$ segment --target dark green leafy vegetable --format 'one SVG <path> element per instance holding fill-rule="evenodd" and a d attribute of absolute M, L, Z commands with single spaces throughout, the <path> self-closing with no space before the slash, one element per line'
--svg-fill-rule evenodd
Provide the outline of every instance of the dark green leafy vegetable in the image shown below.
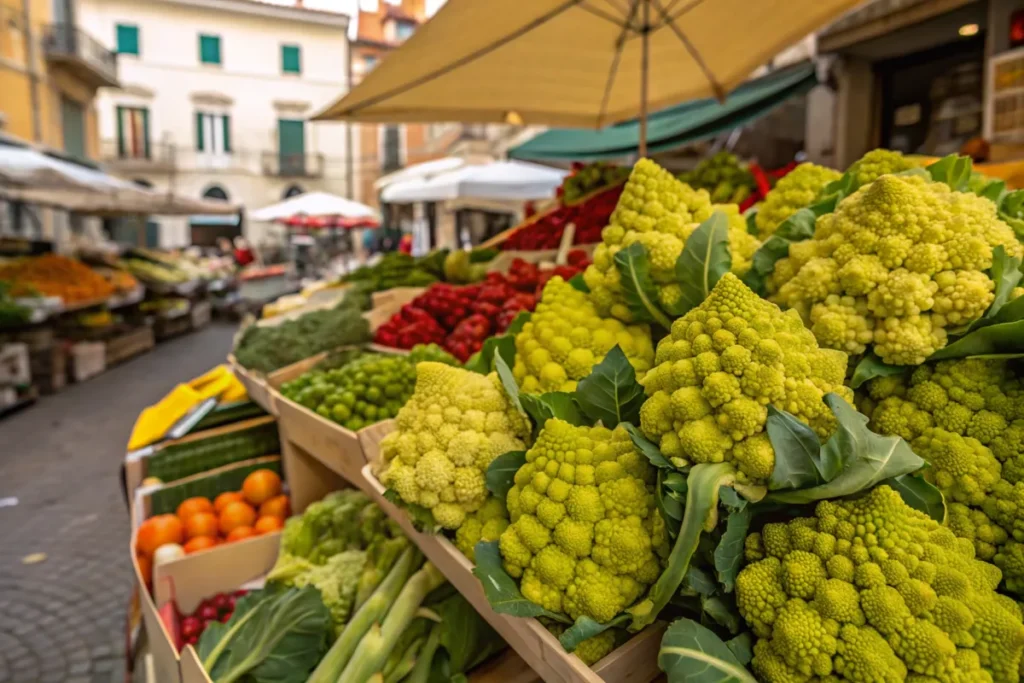
<path fill-rule="evenodd" d="M 689 619 L 683 618 L 671 624 L 663 637 L 658 659 L 659 667 L 666 673 L 669 683 L 756 683 L 756 679 L 749 673 L 731 648 L 709 629 Z"/>
<path fill-rule="evenodd" d="M 728 220 L 724 213 L 716 211 L 689 236 L 675 266 L 676 278 L 682 292 L 681 297 L 669 312 L 675 316 L 681 316 L 702 303 L 722 276 L 730 270 L 732 262 L 728 239 Z"/>
<path fill-rule="evenodd" d="M 621 421 L 639 425 L 639 411 L 645 399 L 643 389 L 637 381 L 634 369 L 619 346 L 615 345 L 608 353 L 602 361 L 593 368 L 591 374 L 579 382 L 574 393 L 576 402 L 584 414 L 594 422 L 600 421 L 610 429 L 614 429 Z"/>
<path fill-rule="evenodd" d="M 615 253 L 614 262 L 620 274 L 624 296 L 635 321 L 640 322 L 655 322 L 666 330 L 670 328 L 672 322 L 658 306 L 655 285 L 651 277 L 649 259 L 646 249 L 639 243 L 634 243 Z"/>

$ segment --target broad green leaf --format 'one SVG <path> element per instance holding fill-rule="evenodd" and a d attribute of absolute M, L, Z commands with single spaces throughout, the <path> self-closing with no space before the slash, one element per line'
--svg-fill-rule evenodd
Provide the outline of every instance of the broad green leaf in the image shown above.
<path fill-rule="evenodd" d="M 685 495 L 688 489 L 687 476 L 679 472 L 674 471 L 664 476 L 664 483 L 665 487 L 677 493 Z"/>
<path fill-rule="evenodd" d="M 751 268 L 742 280 L 754 291 L 764 295 L 766 278 L 773 272 L 777 261 L 788 256 L 789 247 L 792 243 L 809 239 L 813 236 L 817 217 L 833 211 L 837 202 L 844 196 L 841 186 L 834 193 L 810 206 L 797 211 L 779 225 L 775 232 L 765 240 L 753 256 Z"/>
<path fill-rule="evenodd" d="M 620 274 L 621 286 L 629 309 L 636 322 L 654 322 L 667 330 L 671 327 L 671 321 L 660 308 L 657 302 L 657 293 L 656 286 L 650 274 L 649 258 L 644 245 L 636 242 L 617 252 L 614 258 L 614 263 Z"/>
<path fill-rule="evenodd" d="M 675 539 L 682 521 L 684 513 L 685 495 L 672 490 L 665 485 L 666 470 L 658 469 L 655 496 L 656 503 L 671 538 Z"/>
<path fill-rule="evenodd" d="M 757 683 L 755 678 L 747 671 L 730 648 L 709 629 L 689 619 L 683 618 L 671 624 L 664 634 L 658 658 L 659 667 L 665 672 L 669 683 Z"/>
<path fill-rule="evenodd" d="M 433 533 L 436 529 L 436 523 L 430 510 L 417 504 L 405 503 L 394 489 L 387 489 L 384 494 L 384 498 L 400 509 L 406 512 L 417 530 L 429 533 Z"/>
<path fill-rule="evenodd" d="M 643 388 L 636 380 L 635 370 L 617 344 L 608 353 L 602 361 L 593 368 L 590 375 L 578 382 L 574 397 L 584 415 L 594 422 L 601 421 L 608 429 L 613 429 L 621 422 L 639 423 L 639 410 L 645 399 Z"/>
<path fill-rule="evenodd" d="M 734 587 L 736 578 L 743 562 L 745 541 L 752 517 L 751 510 L 746 507 L 738 511 L 732 513 L 728 516 L 725 530 L 714 553 L 714 563 L 718 579 L 727 593 L 731 593 Z M 730 489 L 726 488 L 722 492 Z"/>
<path fill-rule="evenodd" d="M 732 634 L 738 633 L 743 627 L 743 622 L 738 612 L 733 596 L 715 596 L 701 598 L 701 607 L 703 612 L 717 624 L 727 629 Z"/>
<path fill-rule="evenodd" d="M 759 233 L 756 223 L 756 218 L 758 211 L 755 207 L 747 210 L 744 216 L 746 223 L 747 232 L 756 237 Z"/>
<path fill-rule="evenodd" d="M 972 162 L 969 157 L 951 154 L 929 165 L 926 170 L 934 181 L 947 184 L 952 190 L 962 192 L 967 190 L 972 171 Z"/>
<path fill-rule="evenodd" d="M 981 188 L 979 195 L 993 202 L 998 206 L 1001 205 L 1007 193 L 1007 189 L 1005 181 L 998 179 L 993 179 Z"/>
<path fill-rule="evenodd" d="M 631 439 L 634 445 L 654 466 L 662 469 L 673 470 L 675 469 L 671 462 L 666 459 L 655 444 L 647 439 L 634 424 L 625 423 L 625 428 Z"/>
<path fill-rule="evenodd" d="M 608 629 L 625 625 L 628 621 L 628 616 L 623 613 L 613 618 L 610 622 L 602 624 L 586 616 L 581 616 L 559 636 L 559 641 L 566 652 L 574 652 L 580 643 L 601 633 Z"/>
<path fill-rule="evenodd" d="M 838 179 L 829 183 L 821 190 L 813 203 L 815 205 L 822 204 L 828 201 L 832 202 L 832 208 L 827 212 L 831 212 L 834 208 L 835 204 L 858 189 L 857 176 L 858 175 L 856 169 L 850 169 Z"/>
<path fill-rule="evenodd" d="M 512 321 L 503 334 L 513 336 L 517 334 L 522 330 L 526 323 L 530 321 L 532 314 L 530 311 L 520 311 Z"/>
<path fill-rule="evenodd" d="M 936 352 L 929 357 L 929 361 L 993 355 L 1014 354 L 1024 351 L 1024 317 L 1011 322 L 998 323 L 979 328 Z M 1004 306 L 1002 312 L 1021 301 L 1019 305 L 1014 306 L 1015 310 L 1019 309 L 1024 313 L 1024 296 Z"/>
<path fill-rule="evenodd" d="M 946 523 L 946 508 L 942 494 L 936 487 L 915 474 L 907 473 L 882 482 L 897 491 L 909 506 L 928 515 L 940 523 Z"/>
<path fill-rule="evenodd" d="M 524 410 L 540 428 L 549 418 L 557 418 L 577 426 L 584 425 L 584 418 L 572 395 L 564 392 L 551 392 L 539 395 L 520 394 L 519 398 Z"/>
<path fill-rule="evenodd" d="M 438 624 L 440 645 L 447 653 L 449 660 L 449 670 L 453 672 L 463 672 L 471 669 L 488 658 L 492 654 L 506 647 L 504 642 L 494 630 L 462 595 L 457 592 L 430 608 L 441 618 Z"/>
<path fill-rule="evenodd" d="M 734 512 L 742 510 L 747 507 L 748 500 L 738 494 L 735 488 L 731 487 L 725 487 L 720 490 L 720 502 Z"/>
<path fill-rule="evenodd" d="M 511 451 L 496 457 L 487 468 L 485 477 L 487 489 L 494 495 L 504 501 L 509 490 L 513 487 L 515 474 L 526 461 L 526 451 Z"/>
<path fill-rule="evenodd" d="M 496 355 L 501 355 L 506 358 L 506 363 L 510 360 L 514 361 L 515 348 L 513 335 L 508 334 L 486 338 L 479 352 L 469 358 L 463 367 L 468 370 L 481 374 L 487 375 L 495 369 L 495 363 L 494 359 Z"/>
<path fill-rule="evenodd" d="M 825 481 L 819 467 L 821 444 L 816 434 L 805 424 L 786 412 L 769 405 L 766 426 L 767 434 L 775 452 L 775 464 L 768 485 L 769 490 L 802 489 Z"/>
<path fill-rule="evenodd" d="M 889 365 L 884 362 L 871 350 L 862 358 L 855 368 L 850 384 L 852 388 L 857 389 L 865 383 L 875 378 L 891 376 L 903 373 L 907 370 L 906 366 Z"/>
<path fill-rule="evenodd" d="M 745 632 L 726 642 L 726 644 L 742 665 L 748 666 L 753 657 L 753 635 L 749 632 Z"/>
<path fill-rule="evenodd" d="M 584 281 L 582 273 L 579 273 L 573 277 L 569 280 L 569 284 L 576 289 L 585 293 L 589 293 L 590 289 Z"/>
<path fill-rule="evenodd" d="M 713 577 L 708 573 L 697 566 L 691 565 L 688 570 L 683 582 L 681 590 L 691 592 L 706 597 L 713 595 L 718 591 L 718 585 Z"/>
<path fill-rule="evenodd" d="M 675 266 L 676 281 L 681 287 L 681 297 L 671 311 L 672 315 L 681 316 L 701 304 L 721 277 L 731 269 L 731 257 L 728 240 L 728 220 L 724 213 L 716 211 L 689 236 Z"/>
<path fill-rule="evenodd" d="M 1021 258 L 1010 257 L 1003 245 L 997 245 L 993 251 L 993 264 L 991 270 L 991 277 L 995 284 L 995 289 L 993 301 L 984 317 L 996 317 L 1000 309 L 1009 301 L 1012 291 L 1019 283 L 1024 275 L 1021 271 Z"/>
<path fill-rule="evenodd" d="M 1000 212 L 1012 218 L 1024 218 L 1024 190 L 1019 189 L 1007 193 L 1003 197 L 999 208 Z"/>
<path fill-rule="evenodd" d="M 521 404 L 519 397 L 519 389 L 509 365 L 505 359 L 500 353 L 496 353 L 494 357 L 494 364 L 498 377 L 502 384 L 510 401 L 521 411 L 525 413 Z"/>
<path fill-rule="evenodd" d="M 773 491 L 766 496 L 765 501 L 802 504 L 850 495 L 866 490 L 887 479 L 916 471 L 925 465 L 925 461 L 911 451 L 909 444 L 899 437 L 881 436 L 870 431 L 867 426 L 868 418 L 858 412 L 838 395 L 830 393 L 824 397 L 837 420 L 837 430 L 821 449 L 821 461 L 843 463 L 842 470 L 833 478 L 819 485 L 797 490 Z"/>
<path fill-rule="evenodd" d="M 683 520 L 665 569 L 650 589 L 646 597 L 627 611 L 634 617 L 629 630 L 637 631 L 653 622 L 676 593 L 687 574 L 693 556 L 697 549 L 702 532 L 711 532 L 717 524 L 718 517 L 717 512 L 720 487 L 731 483 L 737 473 L 731 463 L 700 464 L 691 468 L 687 478 L 687 494 Z"/>
<path fill-rule="evenodd" d="M 547 617 L 562 623 L 570 623 L 569 619 L 563 615 L 552 612 L 526 599 L 521 593 L 516 582 L 504 570 L 497 541 L 489 542 L 480 541 L 475 547 L 476 565 L 472 572 L 480 581 L 489 603 L 496 612 L 518 617 Z"/>

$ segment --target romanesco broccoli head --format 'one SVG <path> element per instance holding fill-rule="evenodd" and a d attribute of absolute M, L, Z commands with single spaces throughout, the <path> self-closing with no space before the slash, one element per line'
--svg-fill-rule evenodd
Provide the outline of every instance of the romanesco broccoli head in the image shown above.
<path fill-rule="evenodd" d="M 768 480 L 774 468 L 774 451 L 764 430 L 769 403 L 789 412 L 813 428 L 823 439 L 832 433 L 835 419 L 822 397 L 832 391 L 852 400 L 852 392 L 843 385 L 848 357 L 840 351 L 821 349 L 795 312 L 783 313 L 777 306 L 758 297 L 735 276 L 729 273 L 722 277 L 704 302 L 673 323 L 670 335 L 659 341 L 654 367 L 642 381 L 648 398 L 640 410 L 641 428 L 645 435 L 659 444 L 662 453 L 679 467 L 691 464 L 732 461 L 751 482 Z"/>
<path fill-rule="evenodd" d="M 1006 683 L 1018 681 L 1024 649 L 1024 625 L 1018 605 L 995 592 L 1001 573 L 994 566 L 976 559 L 972 547 L 926 515 L 911 508 L 888 486 L 880 486 L 858 499 L 820 502 L 813 517 L 766 525 L 750 547 L 761 547 L 767 555 L 743 568 L 736 581 L 736 599 L 739 612 L 758 637 L 751 666 L 758 679 L 774 683 L 817 680 L 842 681 L 988 681 Z"/>
<path fill-rule="evenodd" d="M 485 481 L 485 473 L 492 460 L 503 453 L 524 448 L 530 431 L 527 421 L 510 402 L 495 373 L 487 376 L 436 362 L 422 362 L 417 365 L 417 378 L 414 394 L 396 416 L 397 429 L 381 441 L 383 468 L 379 475 L 381 483 L 395 490 L 404 502 L 430 509 L 437 524 L 447 529 L 457 530 L 471 513 L 481 508 L 488 496 Z"/>
<path fill-rule="evenodd" d="M 758 210 L 755 219 L 760 239 L 765 239 L 776 231 L 779 225 L 800 209 L 812 204 L 822 189 L 829 183 L 839 179 L 842 174 L 832 169 L 811 163 L 802 163 L 782 178 L 778 182 L 767 195 Z"/>
<path fill-rule="evenodd" d="M 979 558 L 994 560 L 1003 570 L 1007 589 L 1024 593 L 1024 565 L 1010 561 L 1015 551 L 1003 547 L 1024 540 L 1024 387 L 1018 362 L 994 359 L 966 358 L 921 365 L 911 373 L 872 380 L 860 402 L 860 409 L 870 418 L 873 431 L 903 437 L 930 466 L 924 473 L 954 505 L 950 507 L 950 527 L 958 537 L 972 541 Z"/>
<path fill-rule="evenodd" d="M 574 392 L 578 381 L 586 377 L 615 345 L 619 346 L 640 378 L 653 364 L 654 352 L 649 325 L 628 325 L 613 317 L 601 317 L 586 294 L 556 276 L 546 283 L 540 300 L 530 319 L 515 337 L 516 361 L 512 370 L 517 382 L 525 393 L 542 393 L 552 391 Z"/>
<path fill-rule="evenodd" d="M 493 496 L 488 498 L 481 508 L 475 512 L 470 514 L 456 532 L 455 545 L 468 559 L 475 563 L 475 545 L 481 541 L 489 542 L 498 540 L 509 524 L 508 514 L 503 500 Z"/>
<path fill-rule="evenodd" d="M 852 164 L 849 170 L 856 174 L 856 183 L 858 187 L 872 182 L 883 175 L 900 173 L 922 166 L 921 162 L 905 156 L 898 151 L 883 149 L 876 149 L 869 152 Z"/>
<path fill-rule="evenodd" d="M 951 191 L 947 185 L 918 177 L 883 175 L 841 201 L 833 213 L 818 217 L 813 238 L 791 245 L 788 257 L 780 260 L 768 284 L 774 302 L 800 312 L 822 346 L 861 355 L 871 346 L 885 363 L 915 366 L 946 345 L 948 330 L 961 328 L 980 318 L 994 300 L 994 284 L 987 271 L 992 265 L 994 247 L 1002 245 L 1012 257 L 1024 253 L 1012 230 L 997 217 L 995 203 L 976 195 Z"/>
<path fill-rule="evenodd" d="M 603 624 L 640 598 L 661 573 L 662 559 L 668 552 L 668 538 L 664 522 L 656 507 L 652 489 L 654 470 L 645 457 L 636 450 L 625 428 L 577 427 L 555 418 L 547 420 L 534 445 L 527 451 L 525 464 L 518 470 L 506 501 L 512 522 L 501 536 L 499 545 L 505 569 L 519 581 L 524 597 L 554 612 L 567 614 L 572 620 L 585 615 Z"/>
<path fill-rule="evenodd" d="M 584 273 L 584 280 L 591 292 L 591 298 L 601 316 L 610 315 L 627 322 L 633 320 L 623 294 L 618 270 L 614 263 L 615 254 L 621 249 L 638 242 L 646 248 L 651 266 L 651 277 L 657 285 L 659 304 L 669 309 L 679 300 L 680 293 L 673 270 L 690 234 L 716 211 L 724 211 L 729 219 L 729 238 L 733 271 L 741 275 L 748 270 L 759 242 L 747 232 L 745 220 L 735 204 L 713 204 L 706 190 L 694 190 L 649 159 L 641 159 L 635 165 L 607 227 L 602 231 L 602 242 L 595 251 L 593 262 Z"/>

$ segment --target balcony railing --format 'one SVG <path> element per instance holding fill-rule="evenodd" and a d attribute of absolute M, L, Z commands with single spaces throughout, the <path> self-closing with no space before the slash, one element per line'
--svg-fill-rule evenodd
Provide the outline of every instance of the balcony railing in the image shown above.
<path fill-rule="evenodd" d="M 261 157 L 263 173 L 270 176 L 297 178 L 318 178 L 323 176 L 324 170 L 324 154 L 291 154 L 276 152 L 264 152 Z"/>
<path fill-rule="evenodd" d="M 142 149 L 134 149 L 126 142 L 120 143 L 116 140 L 104 140 L 101 145 L 102 157 L 104 164 L 113 170 L 124 172 L 166 172 L 177 168 L 179 152 L 173 145 L 152 143 Z"/>
<path fill-rule="evenodd" d="M 58 23 L 47 26 L 44 41 L 44 49 L 48 60 L 56 64 L 60 64 L 94 87 L 114 87 L 118 86 L 116 54 L 104 46 L 91 36 L 72 24 Z"/>

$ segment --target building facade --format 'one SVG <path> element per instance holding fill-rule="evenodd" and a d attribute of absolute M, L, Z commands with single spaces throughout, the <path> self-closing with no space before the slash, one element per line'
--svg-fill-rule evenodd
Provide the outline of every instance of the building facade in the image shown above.
<path fill-rule="evenodd" d="M 229 200 L 250 211 L 306 191 L 325 191 L 351 197 L 353 188 L 345 123 L 310 123 L 311 116 L 348 89 L 349 15 L 307 7 L 302 1 L 266 3 L 255 0 L 79 0 L 80 21 L 89 31 L 115 46 L 120 68 L 120 87 L 103 89 L 95 102 L 99 124 L 99 154 L 108 171 L 149 186 L 184 195 Z M 219 238 L 243 235 L 256 244 L 272 238 L 273 225 L 247 223 L 244 218 L 195 216 L 180 218 L 157 218 L 151 232 L 159 246 L 212 245 Z"/>

